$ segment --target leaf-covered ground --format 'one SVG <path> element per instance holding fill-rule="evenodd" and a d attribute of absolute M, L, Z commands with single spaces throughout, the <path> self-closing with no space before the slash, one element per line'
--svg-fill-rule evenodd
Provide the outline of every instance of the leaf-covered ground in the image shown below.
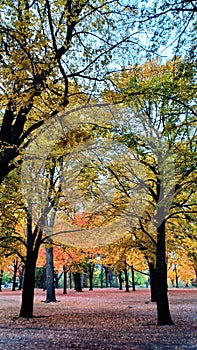
<path fill-rule="evenodd" d="M 128 293 L 114 289 L 98 289 L 91 292 L 85 289 L 81 294 L 69 289 L 67 295 L 63 295 L 61 290 L 56 290 L 56 295 L 58 302 L 47 304 L 42 302 L 45 298 L 45 291 L 35 290 L 34 318 L 27 320 L 18 317 L 21 300 L 21 291 L 3 290 L 0 294 L 0 349 L 7 350 L 39 349 L 43 350 L 47 349 L 59 350 L 74 349 L 99 350 L 103 349 L 140 350 L 154 350 L 158 349 L 167 350 L 192 350 L 197 349 L 197 289 L 169 290 L 169 296 L 171 313 L 175 326 L 156 326 L 156 304 L 150 302 L 150 291 L 146 289 L 139 289 L 135 292 Z"/>

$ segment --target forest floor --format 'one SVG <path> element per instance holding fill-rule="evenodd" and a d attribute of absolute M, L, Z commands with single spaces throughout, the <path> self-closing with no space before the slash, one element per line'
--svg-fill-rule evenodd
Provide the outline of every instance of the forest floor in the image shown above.
<path fill-rule="evenodd" d="M 56 350 L 78 349 L 95 350 L 165 350 L 197 350 L 197 289 L 170 289 L 168 293 L 171 313 L 175 326 L 157 326 L 156 304 L 150 302 L 150 290 L 146 288 L 128 292 L 110 289 L 96 289 L 91 292 L 85 289 L 81 294 L 69 289 L 67 295 L 63 295 L 61 289 L 55 291 L 58 302 L 47 304 L 41 301 L 45 299 L 45 293 L 41 290 L 35 290 L 34 311 L 34 318 L 28 319 L 19 318 L 21 298 L 21 291 L 3 290 L 0 294 L 0 350 L 19 350 L 28 349 L 47 350 L 51 349 Z"/>

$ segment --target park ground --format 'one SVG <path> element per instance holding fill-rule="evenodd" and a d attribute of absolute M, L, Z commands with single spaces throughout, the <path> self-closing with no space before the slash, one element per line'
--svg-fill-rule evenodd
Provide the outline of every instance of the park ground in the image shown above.
<path fill-rule="evenodd" d="M 63 295 L 61 289 L 55 291 L 58 302 L 47 304 L 42 302 L 45 298 L 45 292 L 35 289 L 34 318 L 28 319 L 18 318 L 21 300 L 21 291 L 3 290 L 0 294 L 0 350 L 21 350 L 25 349 L 50 350 L 84 349 L 89 350 L 119 350 L 192 350 L 197 349 L 197 289 L 169 289 L 169 296 L 171 315 L 176 325 L 170 326 L 157 326 L 156 304 L 150 302 L 150 290 L 146 288 L 127 293 L 116 289 L 96 289 L 91 292 L 85 289 L 81 294 L 69 289 L 67 295 Z"/>

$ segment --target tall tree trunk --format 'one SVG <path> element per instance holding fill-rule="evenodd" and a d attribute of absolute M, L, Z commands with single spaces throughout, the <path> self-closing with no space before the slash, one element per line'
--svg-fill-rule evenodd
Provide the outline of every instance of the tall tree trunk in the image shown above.
<path fill-rule="evenodd" d="M 100 287 L 103 288 L 103 268 L 101 265 L 100 279 Z"/>
<path fill-rule="evenodd" d="M 72 289 L 72 272 L 70 272 L 69 275 L 69 288 Z"/>
<path fill-rule="evenodd" d="M 13 280 L 12 291 L 15 291 L 16 289 L 16 282 L 17 272 L 18 266 L 18 262 L 15 258 L 14 262 L 13 267 L 14 265 L 14 269 Z"/>
<path fill-rule="evenodd" d="M 63 294 L 67 294 L 67 275 L 68 269 L 67 271 L 65 264 L 63 267 Z"/>
<path fill-rule="evenodd" d="M 125 284 L 126 292 L 129 292 L 129 285 L 128 274 L 126 260 L 125 263 L 124 273 L 125 277 Z"/>
<path fill-rule="evenodd" d="M 123 289 L 122 282 L 122 272 L 119 272 L 118 275 L 119 286 L 119 290 L 122 290 Z"/>
<path fill-rule="evenodd" d="M 3 275 L 3 271 L 1 268 L 0 273 L 0 293 L 2 290 L 2 281 Z"/>
<path fill-rule="evenodd" d="M 135 284 L 135 278 L 133 265 L 131 266 L 132 278 L 132 290 L 135 291 L 136 291 Z"/>
<path fill-rule="evenodd" d="M 56 302 L 55 289 L 54 276 L 54 272 L 53 253 L 53 249 L 52 245 L 53 241 L 50 237 L 52 229 L 53 228 L 56 214 L 56 211 L 53 209 L 50 214 L 50 216 L 46 219 L 45 224 L 46 222 L 46 229 L 45 227 L 46 235 L 48 236 L 47 240 L 46 253 L 46 298 L 45 302 L 48 303 L 52 302 Z"/>
<path fill-rule="evenodd" d="M 109 271 L 108 267 L 105 266 L 104 269 L 105 273 L 106 287 L 107 289 L 109 285 L 108 286 L 108 281 Z"/>
<path fill-rule="evenodd" d="M 27 212 L 27 228 L 26 232 L 27 238 L 27 249 L 26 254 L 25 271 L 23 283 L 22 300 L 20 312 L 19 317 L 29 318 L 33 318 L 33 306 L 34 294 L 35 276 L 36 260 L 37 262 L 39 248 L 40 248 L 42 237 L 42 229 L 37 224 L 33 232 L 32 229 L 32 220 L 31 216 L 29 212 Z"/>
<path fill-rule="evenodd" d="M 151 302 L 156 302 L 157 300 L 157 290 L 156 273 L 156 269 L 154 265 L 154 263 L 150 262 L 148 262 L 150 277 L 150 284 L 151 298 Z"/>
<path fill-rule="evenodd" d="M 75 272 L 77 273 L 74 273 L 75 288 L 75 290 L 78 292 L 82 292 L 81 279 L 81 274 L 79 272 Z"/>
<path fill-rule="evenodd" d="M 22 302 L 19 317 L 30 318 L 34 317 L 33 316 L 33 307 L 34 293 L 35 277 L 35 273 L 36 261 L 32 247 L 29 247 L 27 250 L 26 258 L 25 271 L 23 285 L 22 298 Z"/>
<path fill-rule="evenodd" d="M 109 279 L 109 286 L 112 287 L 113 280 L 112 271 L 110 268 L 108 275 Z"/>
<path fill-rule="evenodd" d="M 158 227 L 157 232 L 157 244 L 156 263 L 156 267 L 157 289 L 157 309 L 158 325 L 172 325 L 174 324 L 171 317 L 169 307 L 167 291 L 167 267 L 166 258 L 165 235 L 165 222 L 163 221 L 161 225 Z"/>
<path fill-rule="evenodd" d="M 58 273 L 54 273 L 54 288 L 57 289 L 59 288 L 59 280 Z"/>
<path fill-rule="evenodd" d="M 93 279 L 94 267 L 95 265 L 91 263 L 89 263 L 89 282 L 90 286 L 89 290 L 92 291 L 93 291 Z"/>
<path fill-rule="evenodd" d="M 51 246 L 47 247 L 46 248 L 46 298 L 45 302 L 48 303 L 52 302 L 56 302 L 55 292 L 54 277 L 54 273 L 53 256 L 53 252 L 52 241 L 49 237 L 47 240 Z"/>
<path fill-rule="evenodd" d="M 177 268 L 175 264 L 175 271 L 174 269 L 175 273 L 175 278 L 176 284 L 176 288 L 179 288 L 179 282 L 178 277 Z"/>
<path fill-rule="evenodd" d="M 23 288 L 23 284 L 24 272 L 25 269 L 23 265 L 21 271 L 21 272 L 19 276 L 19 288 L 17 289 L 21 290 Z"/>

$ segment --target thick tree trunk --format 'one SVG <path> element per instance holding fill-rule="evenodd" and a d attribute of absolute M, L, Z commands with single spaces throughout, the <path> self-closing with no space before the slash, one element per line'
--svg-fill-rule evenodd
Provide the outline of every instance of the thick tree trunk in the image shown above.
<path fill-rule="evenodd" d="M 17 260 L 14 260 L 14 269 L 13 280 L 12 291 L 15 291 L 16 289 L 16 280 L 17 274 L 18 264 Z"/>
<path fill-rule="evenodd" d="M 27 237 L 27 249 L 26 256 L 25 271 L 23 283 L 22 300 L 20 312 L 19 317 L 29 318 L 33 318 L 33 307 L 34 293 L 35 277 L 35 273 L 36 263 L 41 242 L 42 236 L 42 229 L 37 225 L 32 233 L 32 220 L 31 216 L 29 212 L 27 212 L 27 229 L 26 233 Z"/>
<path fill-rule="evenodd" d="M 119 286 L 119 290 L 122 290 L 123 289 L 122 282 L 122 272 L 119 272 L 118 275 Z"/>
<path fill-rule="evenodd" d="M 34 317 L 33 316 L 33 306 L 34 294 L 35 274 L 36 261 L 32 247 L 31 246 L 28 250 L 27 248 L 26 260 L 25 271 L 23 285 L 22 298 L 22 302 L 19 317 L 30 318 Z"/>
<path fill-rule="evenodd" d="M 156 269 L 153 263 L 152 262 L 148 262 L 150 277 L 150 284 L 151 298 L 151 302 L 156 302 L 157 300 L 157 290 L 156 273 Z"/>
<path fill-rule="evenodd" d="M 89 263 L 89 282 L 90 286 L 89 290 L 92 291 L 93 291 L 93 278 L 94 268 L 94 264 Z"/>
<path fill-rule="evenodd" d="M 135 291 L 136 291 L 135 284 L 135 278 L 133 265 L 131 266 L 132 278 L 132 290 Z"/>
<path fill-rule="evenodd" d="M 48 303 L 52 302 L 56 302 L 55 292 L 54 277 L 54 273 L 53 254 L 53 247 L 51 246 L 50 247 L 46 247 L 46 298 L 45 302 Z M 49 239 L 48 238 L 48 241 L 51 245 L 53 240 Z"/>
<path fill-rule="evenodd" d="M 174 324 L 171 317 L 169 307 L 167 291 L 167 268 L 166 259 L 165 236 L 165 222 L 164 222 L 158 227 L 157 232 L 157 246 L 156 263 L 156 267 L 157 289 L 157 309 L 158 325 L 172 325 Z"/>
<path fill-rule="evenodd" d="M 79 272 L 75 272 L 77 273 L 74 273 L 75 288 L 75 290 L 78 292 L 82 292 L 81 279 L 81 274 Z"/>

